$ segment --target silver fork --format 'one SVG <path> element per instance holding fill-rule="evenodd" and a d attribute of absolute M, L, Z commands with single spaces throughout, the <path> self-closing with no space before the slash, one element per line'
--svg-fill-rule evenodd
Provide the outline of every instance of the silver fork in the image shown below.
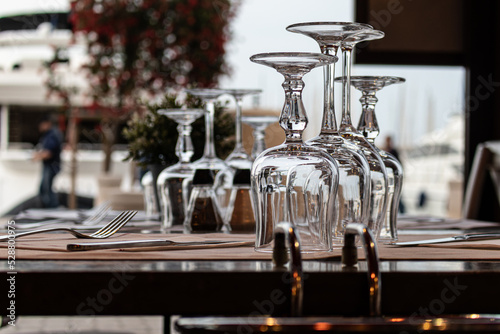
<path fill-rule="evenodd" d="M 111 204 L 108 200 L 99 205 L 96 209 L 94 213 L 81 222 L 82 225 L 87 226 L 91 225 L 95 225 L 102 221 L 110 210 L 111 210 Z"/>
<path fill-rule="evenodd" d="M 123 211 L 117 216 L 109 223 L 100 229 L 90 235 L 82 233 L 70 228 L 63 228 L 65 227 L 43 229 L 25 232 L 23 233 L 15 234 L 15 238 L 35 234 L 50 232 L 67 232 L 73 235 L 78 238 L 87 239 L 104 239 L 108 238 L 114 234 L 119 230 L 136 215 L 138 211 L 130 210 L 128 211 Z M 0 241 L 5 241 L 13 238 L 13 235 L 8 235 L 0 237 Z"/>

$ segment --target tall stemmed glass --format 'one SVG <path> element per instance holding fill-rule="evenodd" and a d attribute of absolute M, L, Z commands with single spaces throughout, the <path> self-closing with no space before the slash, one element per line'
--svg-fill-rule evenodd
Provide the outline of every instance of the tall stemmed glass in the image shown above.
<path fill-rule="evenodd" d="M 226 215 L 226 210 L 229 204 L 230 195 L 235 171 L 238 169 L 251 169 L 253 163 L 253 159 L 245 150 L 242 144 L 242 107 L 243 97 L 247 95 L 260 93 L 262 90 L 238 89 L 229 89 L 224 91 L 228 94 L 232 95 L 236 102 L 235 125 L 236 140 L 234 149 L 230 155 L 225 160 L 225 162 L 228 167 L 218 173 L 215 183 L 216 192 L 219 208 L 224 218 Z"/>
<path fill-rule="evenodd" d="M 302 99 L 302 91 L 304 87 L 303 76 L 315 67 L 329 64 L 337 60 L 337 57 L 315 53 L 266 53 L 255 55 L 249 58 L 254 62 L 274 68 L 285 77 L 283 85 L 286 98 L 279 122 L 285 133 L 285 142 L 281 145 L 265 150 L 254 162 L 251 177 L 253 201 L 256 212 L 256 251 L 272 251 L 275 225 L 283 221 L 291 222 L 299 232 L 302 250 L 306 252 L 329 251 L 332 246 L 332 224 L 335 220 L 335 209 L 334 204 L 338 183 L 338 166 L 334 159 L 325 151 L 319 148 L 306 145 L 302 139 L 302 133 L 308 122 Z"/>
<path fill-rule="evenodd" d="M 370 167 L 371 188 L 370 211 L 370 221 L 369 226 L 372 230 L 377 239 L 386 214 L 388 203 L 387 198 L 388 186 L 387 173 L 383 161 L 378 152 L 352 124 L 351 117 L 351 105 L 350 82 L 352 60 L 351 59 L 352 51 L 357 43 L 364 41 L 379 39 L 384 37 L 384 33 L 377 30 L 363 30 L 355 34 L 347 37 L 342 41 L 341 46 L 343 57 L 342 96 L 342 119 L 339 128 L 340 135 L 349 142 L 357 146 L 367 159 Z"/>
<path fill-rule="evenodd" d="M 177 163 L 163 170 L 158 177 L 157 186 L 162 200 L 161 202 L 163 215 L 162 226 L 163 231 L 168 228 L 174 225 L 182 225 L 184 221 L 187 202 L 188 198 L 188 194 L 184 193 L 183 184 L 185 180 L 193 179 L 194 170 L 190 162 L 194 152 L 191 136 L 192 129 L 191 124 L 197 119 L 201 117 L 205 112 L 201 109 L 189 109 L 185 110 L 175 109 L 166 109 L 164 110 L 158 110 L 160 114 L 164 115 L 173 120 L 178 124 L 177 128 L 179 137 L 176 145 L 175 152 L 179 159 Z"/>
<path fill-rule="evenodd" d="M 245 116 L 241 118 L 243 122 L 249 125 L 253 128 L 253 132 L 254 142 L 251 155 L 254 160 L 261 153 L 266 149 L 265 136 L 265 132 L 268 126 L 278 121 L 278 116 Z"/>
<path fill-rule="evenodd" d="M 397 231 L 397 216 L 403 180 L 403 168 L 400 162 L 391 154 L 375 146 L 375 140 L 380 132 L 375 112 L 375 104 L 377 103 L 376 92 L 385 87 L 391 85 L 405 82 L 405 78 L 385 76 L 351 76 L 351 85 L 362 92 L 362 96 L 360 99 L 362 106 L 362 114 L 357 128 L 372 145 L 376 148 L 384 163 L 388 174 L 388 211 L 381 230 L 380 239 L 387 239 L 393 241 L 398 240 Z"/>
<path fill-rule="evenodd" d="M 335 118 L 334 95 L 334 82 L 335 62 L 324 67 L 324 106 L 321 133 L 306 143 L 326 149 L 329 154 L 336 160 L 339 166 L 339 189 L 337 198 L 339 214 L 334 240 L 340 244 L 343 240 L 343 232 L 346 225 L 351 222 L 361 222 L 368 225 L 369 221 L 370 187 L 370 168 L 366 159 L 357 148 L 350 145 L 339 135 Z M 367 29 L 373 29 L 369 25 L 357 23 L 341 22 L 309 22 L 290 25 L 286 29 L 291 32 L 303 34 L 312 38 L 318 43 L 323 54 L 330 55 L 336 55 L 343 39 Z"/>
<path fill-rule="evenodd" d="M 226 94 L 232 95 L 235 100 L 236 104 L 235 121 L 235 126 L 236 140 L 235 147 L 231 154 L 225 159 L 226 164 L 234 168 L 251 168 L 254 159 L 246 152 L 243 146 L 242 141 L 242 107 L 243 97 L 247 95 L 252 95 L 261 93 L 261 90 L 251 89 L 228 89 Z"/>
<path fill-rule="evenodd" d="M 198 88 L 196 89 L 187 89 L 186 92 L 196 97 L 200 97 L 205 104 L 205 145 L 202 158 L 194 162 L 195 169 L 208 169 L 212 170 L 216 173 L 227 166 L 224 161 L 217 157 L 216 155 L 214 139 L 214 128 L 215 106 L 216 100 L 222 95 L 227 93 L 229 91 L 221 89 Z"/>

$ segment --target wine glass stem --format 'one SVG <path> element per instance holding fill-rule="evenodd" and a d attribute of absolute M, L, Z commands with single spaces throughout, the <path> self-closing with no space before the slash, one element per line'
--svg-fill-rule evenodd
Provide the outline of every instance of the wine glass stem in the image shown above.
<path fill-rule="evenodd" d="M 380 131 L 378 125 L 375 112 L 375 105 L 378 101 L 375 95 L 377 91 L 371 90 L 362 90 L 362 96 L 360 99 L 362 106 L 362 114 L 359 122 L 358 129 L 369 142 L 373 144 Z"/>
<path fill-rule="evenodd" d="M 189 164 L 192 156 L 194 152 L 193 144 L 192 143 L 191 136 L 192 127 L 190 124 L 186 125 L 182 124 L 178 124 L 177 128 L 179 135 L 176 147 L 176 154 L 182 164 Z"/>
<path fill-rule="evenodd" d="M 206 136 L 204 152 L 204 158 L 216 158 L 215 148 L 214 143 L 214 122 L 215 104 L 215 100 L 206 100 L 206 108 L 207 112 L 205 115 L 205 122 Z"/>
<path fill-rule="evenodd" d="M 237 96 L 236 98 L 235 96 L 236 104 L 235 126 L 236 137 L 236 141 L 234 151 L 238 152 L 242 150 L 242 123 L 241 119 L 242 115 L 242 98 L 241 96 Z"/>
<path fill-rule="evenodd" d="M 351 68 L 352 60 L 351 62 L 352 48 L 350 47 L 342 47 L 343 59 L 343 65 L 342 88 L 342 118 L 340 128 L 340 132 L 352 132 L 357 131 L 352 124 L 351 116 L 350 103 L 351 97 L 350 93 L 351 77 Z"/>
<path fill-rule="evenodd" d="M 307 125 L 308 121 L 302 99 L 302 92 L 304 85 L 301 74 L 296 74 L 292 75 L 285 75 L 285 80 L 282 85 L 285 91 L 286 100 L 280 118 L 280 125 L 285 132 L 286 139 L 285 142 L 289 144 L 302 142 L 302 134 Z"/>
<path fill-rule="evenodd" d="M 252 151 L 252 156 L 255 158 L 262 152 L 266 149 L 265 138 L 265 132 L 267 125 L 258 125 L 254 127 L 253 135 L 254 139 L 254 145 Z"/>
<path fill-rule="evenodd" d="M 334 85 L 335 67 L 335 63 L 332 63 L 323 67 L 324 77 L 324 108 L 322 124 L 321 132 L 331 134 L 337 132 L 337 128 L 335 116 L 334 95 Z M 321 48 L 323 54 L 332 55 L 337 55 L 338 46 L 325 46 Z"/>

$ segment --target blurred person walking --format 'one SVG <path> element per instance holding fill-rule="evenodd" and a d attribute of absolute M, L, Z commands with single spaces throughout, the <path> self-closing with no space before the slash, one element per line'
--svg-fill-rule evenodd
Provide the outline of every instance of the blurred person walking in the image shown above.
<path fill-rule="evenodd" d="M 62 135 L 58 129 L 54 125 L 50 115 L 46 115 L 39 124 L 39 130 L 41 134 L 39 145 L 39 150 L 34 154 L 33 159 L 35 161 L 42 161 L 42 175 L 39 192 L 39 195 L 43 208 L 56 208 L 59 204 L 57 194 L 53 192 L 52 188 L 54 179 L 61 169 L 61 160 L 60 156 L 62 148 Z"/>

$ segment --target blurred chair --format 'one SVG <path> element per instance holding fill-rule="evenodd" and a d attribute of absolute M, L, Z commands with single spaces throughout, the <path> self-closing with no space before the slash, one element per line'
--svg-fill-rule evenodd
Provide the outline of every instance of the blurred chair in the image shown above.
<path fill-rule="evenodd" d="M 463 218 L 468 219 L 478 219 L 481 204 L 484 200 L 485 193 L 484 191 L 488 181 L 494 188 L 497 199 L 496 203 L 500 204 L 500 141 L 488 141 L 478 145 L 475 153 L 473 163 L 470 174 L 465 193 L 464 201 Z"/>
<path fill-rule="evenodd" d="M 110 194 L 116 192 L 120 190 L 122 181 L 122 177 L 113 175 L 106 174 L 102 174 L 97 178 L 98 184 L 97 195 L 95 199 L 94 205 L 97 206 L 101 204 L 106 201 L 110 201 Z"/>
<path fill-rule="evenodd" d="M 112 210 L 144 210 L 144 194 L 141 192 L 126 192 L 119 190 L 110 193 L 109 199 L 111 206 Z"/>
<path fill-rule="evenodd" d="M 142 192 L 135 192 L 123 191 L 121 188 L 122 180 L 122 176 L 106 175 L 100 175 L 98 178 L 98 190 L 94 205 L 98 205 L 106 201 L 109 201 L 113 210 L 144 210 L 144 196 Z"/>

